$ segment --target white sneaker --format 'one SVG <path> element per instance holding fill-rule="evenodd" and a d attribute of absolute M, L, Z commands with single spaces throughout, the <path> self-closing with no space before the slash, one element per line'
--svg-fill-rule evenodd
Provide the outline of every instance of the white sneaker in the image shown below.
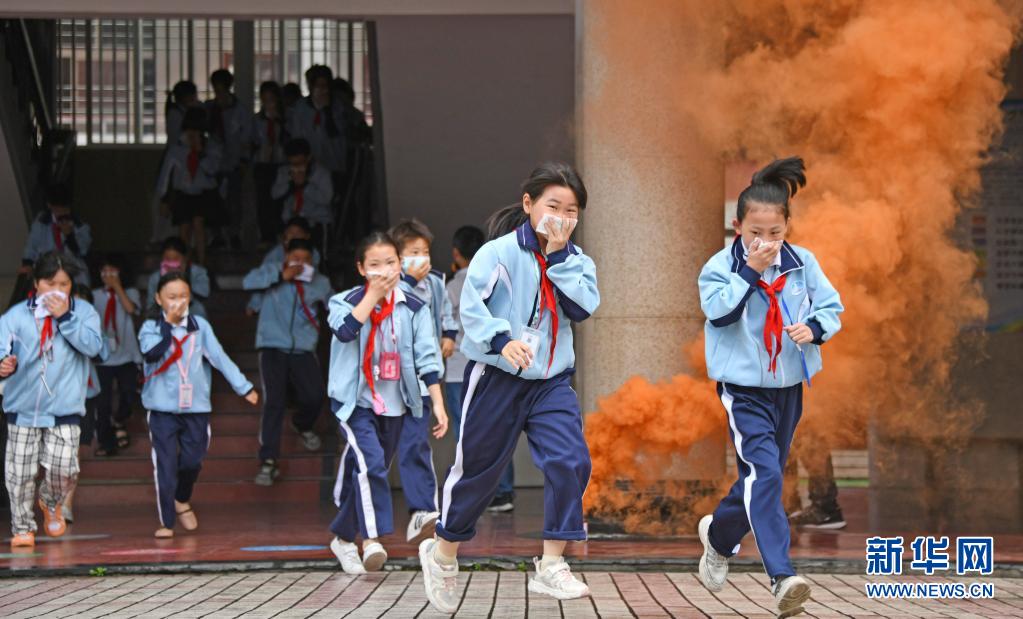
<path fill-rule="evenodd" d="M 407 531 L 407 541 L 412 544 L 417 545 L 425 539 L 433 537 L 435 532 L 437 520 L 439 519 L 439 512 L 416 511 L 411 516 Z"/>
<path fill-rule="evenodd" d="M 428 600 L 434 608 L 443 613 L 452 614 L 456 612 L 460 603 L 460 596 L 458 590 L 457 576 L 459 571 L 457 563 L 451 567 L 441 566 L 434 557 L 434 550 L 437 543 L 436 539 L 426 539 L 419 544 L 419 557 L 423 572 L 423 580 Z"/>
<path fill-rule="evenodd" d="M 330 542 L 330 547 L 337 558 L 344 572 L 348 574 L 365 574 L 366 570 L 359 555 L 358 548 L 355 543 L 347 542 L 343 542 L 336 537 Z"/>
<path fill-rule="evenodd" d="M 378 571 L 382 568 L 388 557 L 387 553 L 381 544 L 377 542 L 374 542 L 363 546 L 363 557 L 362 564 L 367 572 L 371 572 Z"/>
<path fill-rule="evenodd" d="M 781 619 L 798 615 L 804 612 L 803 604 L 811 597 L 811 589 L 809 583 L 803 578 L 799 576 L 791 576 L 782 579 L 775 584 L 774 593 L 778 609 L 777 617 Z"/>
<path fill-rule="evenodd" d="M 534 563 L 536 570 L 535 576 L 529 580 L 528 587 L 529 591 L 548 595 L 560 600 L 576 599 L 589 595 L 590 591 L 587 585 L 574 577 L 567 562 L 563 559 L 541 571 L 540 567 L 541 561 L 534 557 Z"/>
<path fill-rule="evenodd" d="M 307 451 L 319 451 L 322 446 L 322 442 L 319 436 L 314 431 L 306 431 L 300 433 L 303 446 Z"/>
<path fill-rule="evenodd" d="M 713 592 L 721 591 L 726 583 L 728 574 L 728 558 L 721 555 L 714 549 L 709 540 L 709 529 L 713 518 L 712 515 L 706 515 L 700 521 L 698 527 L 699 538 L 705 548 L 699 564 L 699 575 L 702 582 L 707 589 Z"/>

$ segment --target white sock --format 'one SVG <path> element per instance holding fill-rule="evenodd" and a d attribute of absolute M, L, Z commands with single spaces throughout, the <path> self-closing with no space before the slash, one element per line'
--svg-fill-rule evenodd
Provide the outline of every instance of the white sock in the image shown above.
<path fill-rule="evenodd" d="M 437 562 L 437 563 L 443 567 L 449 568 L 457 565 L 457 557 L 444 555 L 441 551 L 438 543 L 434 548 L 434 558 Z"/>
<path fill-rule="evenodd" d="M 539 566 L 539 571 L 542 571 L 553 565 L 554 565 L 562 561 L 563 557 L 560 555 L 550 555 L 544 554 L 541 559 Z"/>

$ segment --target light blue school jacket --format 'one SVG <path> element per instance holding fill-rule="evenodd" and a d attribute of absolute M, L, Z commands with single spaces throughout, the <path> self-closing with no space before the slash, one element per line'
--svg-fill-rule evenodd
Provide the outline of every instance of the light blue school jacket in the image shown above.
<path fill-rule="evenodd" d="M 191 315 L 186 320 L 186 325 L 171 325 L 164 319 L 146 321 L 140 330 L 138 338 L 145 363 L 143 368 L 146 379 L 142 392 L 143 405 L 148 410 L 169 413 L 211 413 L 211 391 L 212 377 L 211 366 L 219 370 L 237 394 L 243 396 L 249 393 L 254 387 L 226 354 L 208 322 L 202 317 Z M 189 382 L 193 385 L 192 406 L 187 409 L 180 409 L 179 402 L 181 378 L 179 369 L 174 363 L 164 372 L 155 376 L 151 376 L 174 351 L 171 336 L 181 339 L 187 334 L 191 337 L 182 346 L 183 351 L 180 362 L 188 368 Z M 191 339 L 196 337 L 194 351 L 189 362 Z"/>
<path fill-rule="evenodd" d="M 762 276 L 746 264 L 741 237 L 737 237 L 732 246 L 724 249 L 711 258 L 703 268 L 698 281 L 702 308 L 707 318 L 705 325 L 705 351 L 709 377 L 713 380 L 746 387 L 780 388 L 798 385 L 804 378 L 800 353 L 793 341 L 783 332 L 781 353 L 777 360 L 776 372 L 771 372 L 763 335 L 769 297 L 756 284 Z M 803 322 L 813 330 L 815 338 L 813 343 L 802 345 L 809 378 L 822 369 L 821 345 L 835 335 L 841 328 L 839 316 L 844 309 L 838 293 L 824 274 L 814 255 L 807 249 L 785 242 L 780 253 L 779 275 L 787 275 L 787 280 L 781 295 L 784 325 Z"/>
<path fill-rule="evenodd" d="M 372 325 L 359 322 L 351 313 L 365 295 L 365 286 L 360 286 L 335 295 L 330 299 L 328 323 L 334 335 L 332 339 L 328 383 L 328 392 L 332 410 L 340 421 L 347 421 L 354 410 L 360 393 L 366 384 L 362 368 L 363 357 Z M 439 382 L 440 357 L 431 317 L 422 300 L 399 289 L 394 290 L 396 306 L 393 315 L 401 365 L 401 393 L 406 406 L 416 418 L 423 415 L 419 380 L 430 386 Z"/>
<path fill-rule="evenodd" d="M 125 290 L 126 295 L 136 306 L 135 314 L 128 314 L 113 292 L 108 293 L 106 288 L 95 288 L 93 292 L 93 306 L 100 318 L 102 332 L 109 352 L 105 360 L 99 365 L 108 366 L 118 366 L 131 363 L 138 365 L 142 363 L 142 357 L 139 349 L 133 317 L 142 309 L 138 290 L 132 287 Z M 103 323 L 109 294 L 113 294 L 115 298 L 116 316 L 116 331 L 110 330 Z"/>
<path fill-rule="evenodd" d="M 594 262 L 579 247 L 570 242 L 566 247 L 547 256 L 549 278 L 555 287 L 559 320 L 558 335 L 554 358 L 550 363 L 552 319 L 546 310 L 536 326 L 540 311 L 540 267 L 533 252 L 541 249 L 536 234 L 528 220 L 511 233 L 484 244 L 470 262 L 460 299 L 460 315 L 464 332 L 461 350 L 468 359 L 495 366 L 511 374 L 530 380 L 549 378 L 574 368 L 575 358 L 571 323 L 585 320 L 598 308 L 600 301 Z M 521 339 L 522 329 L 530 325 L 542 332 L 543 336 L 531 367 L 521 372 L 510 365 L 500 354 L 508 341 Z"/>
<path fill-rule="evenodd" d="M 11 307 L 0 319 L 0 359 L 13 354 L 18 360 L 16 372 L 6 379 L 2 406 L 11 420 L 16 413 L 16 425 L 26 427 L 52 427 L 58 423 L 64 423 L 69 415 L 84 416 L 91 357 L 102 357 L 104 349 L 99 316 L 89 303 L 74 299 L 70 299 L 70 310 L 53 324 L 52 357 L 40 353 L 40 337 L 43 321 L 34 317 L 35 297 Z"/>
<path fill-rule="evenodd" d="M 265 263 L 247 273 L 243 281 L 243 289 L 253 291 L 261 291 L 260 311 L 256 337 L 256 348 L 261 349 L 268 348 L 291 352 L 315 352 L 320 332 L 305 314 L 298 296 L 296 282 L 286 282 L 281 279 L 282 264 Z M 332 294 L 330 283 L 327 277 L 316 271 L 311 282 L 303 283 L 305 303 L 314 319 L 319 325 L 319 306 L 327 303 Z"/>

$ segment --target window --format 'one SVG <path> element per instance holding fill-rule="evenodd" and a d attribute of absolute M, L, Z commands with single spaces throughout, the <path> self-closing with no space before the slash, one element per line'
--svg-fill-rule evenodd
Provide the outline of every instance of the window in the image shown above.
<path fill-rule="evenodd" d="M 78 144 L 160 144 L 165 142 L 164 108 L 170 90 L 178 80 L 193 79 L 203 100 L 212 96 L 208 82 L 209 73 L 221 67 L 234 71 L 235 57 L 234 43 L 235 21 L 227 20 L 124 19 L 78 20 L 58 20 L 57 33 L 57 123 L 76 129 Z M 337 76 L 348 78 L 356 92 L 356 105 L 366 112 L 367 120 L 371 120 L 367 39 L 365 23 L 323 19 L 261 20 L 254 22 L 254 87 L 264 80 L 295 81 L 304 88 L 303 71 L 313 63 L 328 64 Z"/>
<path fill-rule="evenodd" d="M 355 106 L 365 112 L 367 122 L 372 124 L 372 109 L 370 97 L 368 39 L 364 23 L 324 19 L 302 19 L 298 20 L 259 20 L 255 22 L 254 45 L 255 86 L 257 96 L 259 83 L 273 79 L 283 84 L 289 82 L 298 83 L 305 93 L 304 71 L 314 63 L 330 66 L 335 76 L 347 79 L 355 90 Z"/>

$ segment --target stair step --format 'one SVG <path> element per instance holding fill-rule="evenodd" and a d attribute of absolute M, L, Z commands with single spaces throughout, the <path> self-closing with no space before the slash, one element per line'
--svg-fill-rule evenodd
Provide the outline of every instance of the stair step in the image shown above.
<path fill-rule="evenodd" d="M 259 441 L 256 433 L 246 434 L 218 434 L 215 424 L 212 431 L 208 457 L 223 456 L 248 457 L 255 458 L 259 449 Z M 336 441 L 331 437 L 324 437 L 324 445 L 320 452 L 309 452 L 302 447 L 301 439 L 294 434 L 286 432 L 282 438 L 281 447 L 282 455 L 303 455 L 313 453 L 323 455 L 336 453 Z M 118 455 L 144 457 L 149 457 L 151 446 L 147 434 L 132 434 L 130 447 L 118 451 Z"/>
<path fill-rule="evenodd" d="M 249 479 L 241 480 L 221 480 L 204 478 L 202 474 L 195 486 L 191 502 L 201 517 L 202 505 L 220 505 L 242 503 L 258 503 L 260 508 L 264 509 L 275 504 L 284 503 L 307 504 L 311 506 L 329 496 L 333 478 L 280 477 L 271 487 L 258 486 Z M 96 483 L 87 479 L 81 480 L 75 493 L 74 502 L 75 506 L 111 508 L 120 505 L 155 504 L 155 485 L 151 472 L 148 477 L 123 481 L 116 483 Z"/>
<path fill-rule="evenodd" d="M 150 455 L 141 456 L 89 457 L 80 460 L 82 482 L 91 485 L 103 485 L 147 478 L 152 480 L 153 466 Z M 201 474 L 204 478 L 243 481 L 252 479 L 259 470 L 259 461 L 254 453 L 247 456 L 209 456 L 204 460 Z M 324 454 L 295 454 L 280 458 L 278 465 L 283 477 L 319 478 L 325 475 Z M 333 467 L 333 459 L 328 458 L 328 470 Z"/>

